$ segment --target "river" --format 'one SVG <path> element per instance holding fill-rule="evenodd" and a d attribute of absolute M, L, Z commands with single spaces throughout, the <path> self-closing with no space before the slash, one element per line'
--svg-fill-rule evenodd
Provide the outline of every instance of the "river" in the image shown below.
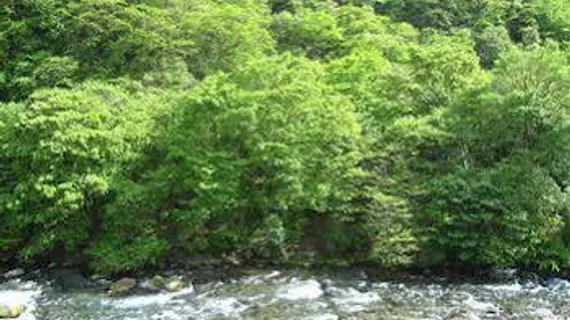
<path fill-rule="evenodd" d="M 570 319 L 570 281 L 555 278 L 542 282 L 523 281 L 515 279 L 499 282 L 453 282 L 444 278 L 427 280 L 419 278 L 411 278 L 403 280 L 375 280 L 362 271 L 332 272 L 285 271 L 265 270 L 228 278 L 203 280 L 194 279 L 194 284 L 179 292 L 139 293 L 123 297 L 109 297 L 102 288 L 106 281 L 98 280 L 102 287 L 76 288 L 65 288 L 52 279 L 27 277 L 7 280 L 0 284 L 0 301 L 9 302 L 19 301 L 27 306 L 27 311 L 19 318 L 26 320 L 164 320 L 217 319 L 313 319 L 317 320 L 376 319 L 549 319 Z M 191 278 L 192 274 L 187 272 L 186 277 Z"/>

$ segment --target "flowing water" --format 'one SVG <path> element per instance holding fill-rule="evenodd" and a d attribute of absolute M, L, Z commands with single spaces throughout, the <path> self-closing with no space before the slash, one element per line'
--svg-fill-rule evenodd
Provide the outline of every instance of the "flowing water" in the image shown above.
<path fill-rule="evenodd" d="M 41 280 L 27 281 L 15 279 L 0 284 L 0 302 L 11 303 L 17 301 L 26 305 L 28 310 L 20 319 L 73 320 L 151 320 L 228 319 L 313 319 L 317 320 L 352 319 L 570 319 L 570 282 L 562 279 L 552 279 L 543 283 L 512 280 L 508 282 L 494 283 L 451 283 L 444 279 L 427 281 L 422 279 L 393 281 L 371 280 L 364 272 L 334 273 L 298 271 L 259 271 L 254 275 L 250 275 L 221 280 L 203 281 L 178 292 L 139 293 L 124 297 L 109 297 L 102 288 L 64 290 L 54 281 Z"/>

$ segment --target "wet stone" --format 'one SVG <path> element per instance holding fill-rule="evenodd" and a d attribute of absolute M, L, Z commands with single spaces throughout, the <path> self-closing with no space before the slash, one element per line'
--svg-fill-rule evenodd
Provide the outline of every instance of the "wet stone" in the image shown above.
<path fill-rule="evenodd" d="M 169 281 L 165 283 L 164 287 L 167 291 L 174 292 L 178 292 L 182 290 L 186 287 L 186 285 L 183 281 L 176 279 L 172 279 L 174 280 L 169 280 Z"/>
<path fill-rule="evenodd" d="M 137 286 L 137 282 L 135 279 L 129 278 L 122 278 L 112 283 L 108 292 L 110 296 L 119 296 L 124 295 L 130 292 Z"/>
<path fill-rule="evenodd" d="M 25 274 L 25 270 L 21 268 L 17 268 L 4 273 L 4 278 L 11 279 L 11 278 L 15 278 L 23 276 Z"/>

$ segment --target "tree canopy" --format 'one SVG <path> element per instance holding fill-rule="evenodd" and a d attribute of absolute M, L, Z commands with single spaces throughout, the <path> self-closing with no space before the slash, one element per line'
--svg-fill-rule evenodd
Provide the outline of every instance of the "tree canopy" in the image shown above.
<path fill-rule="evenodd" d="M 462 268 L 521 267 L 556 273 L 570 267 L 570 214 L 567 188 L 570 178 L 570 50 L 570 4 L 562 0 L 529 1 L 485 0 L 367 0 L 323 1 L 301 0 L 73 0 L 10 0 L 0 8 L 0 223 L 0 259 L 8 263 L 76 262 L 102 273 L 130 271 L 164 264 L 189 255 L 236 255 L 239 259 L 290 262 L 331 262 L 374 262 L 386 267 L 447 267 Z"/>

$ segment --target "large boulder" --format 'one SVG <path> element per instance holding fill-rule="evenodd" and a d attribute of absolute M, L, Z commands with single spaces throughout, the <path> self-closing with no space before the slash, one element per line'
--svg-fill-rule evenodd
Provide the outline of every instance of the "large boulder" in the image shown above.
<path fill-rule="evenodd" d="M 119 296 L 124 295 L 132 291 L 137 286 L 137 282 L 135 279 L 129 278 L 122 278 L 112 283 L 108 292 L 109 295 L 114 296 Z"/>

